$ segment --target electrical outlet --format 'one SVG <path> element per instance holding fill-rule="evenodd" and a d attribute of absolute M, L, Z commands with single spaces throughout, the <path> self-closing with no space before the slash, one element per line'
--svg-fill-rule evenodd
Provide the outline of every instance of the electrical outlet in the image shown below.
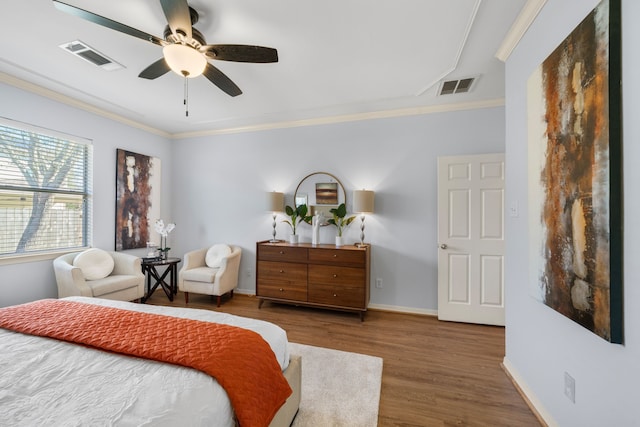
<path fill-rule="evenodd" d="M 571 403 L 575 403 L 575 381 L 573 377 L 566 372 L 564 374 L 564 392 L 567 397 L 573 402 Z"/>
<path fill-rule="evenodd" d="M 382 278 L 377 278 L 375 283 L 375 287 L 378 289 L 382 289 L 383 287 L 383 282 Z"/>
<path fill-rule="evenodd" d="M 246 276 L 248 277 L 252 277 L 253 273 L 253 270 L 251 268 L 247 268 L 246 272 Z"/>

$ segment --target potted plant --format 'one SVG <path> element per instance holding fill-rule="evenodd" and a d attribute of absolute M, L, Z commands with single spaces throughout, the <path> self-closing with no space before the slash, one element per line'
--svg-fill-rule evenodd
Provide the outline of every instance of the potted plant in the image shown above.
<path fill-rule="evenodd" d="M 342 246 L 343 242 L 342 239 L 342 235 L 343 229 L 347 227 L 355 218 L 355 216 L 351 216 L 345 219 L 347 213 L 345 204 L 343 203 L 336 208 L 330 209 L 330 213 L 334 216 L 326 222 L 333 225 L 337 227 L 338 233 L 336 237 L 336 246 Z"/>
<path fill-rule="evenodd" d="M 298 242 L 298 236 L 296 232 L 298 224 L 302 221 L 309 221 L 311 217 L 307 217 L 308 208 L 306 204 L 302 204 L 295 207 L 295 209 L 287 205 L 285 208 L 285 212 L 287 216 L 291 219 L 282 221 L 286 223 L 292 228 L 292 233 L 290 236 L 290 243 L 294 244 Z"/>

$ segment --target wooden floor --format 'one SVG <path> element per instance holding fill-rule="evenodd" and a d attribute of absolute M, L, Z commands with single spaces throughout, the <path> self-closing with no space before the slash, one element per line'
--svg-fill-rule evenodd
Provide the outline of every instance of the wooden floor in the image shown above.
<path fill-rule="evenodd" d="M 253 296 L 236 295 L 230 300 L 224 299 L 219 310 L 207 295 L 189 294 L 189 307 L 208 309 L 269 321 L 285 329 L 290 341 L 305 344 L 383 357 L 383 372 L 379 414 L 379 426 L 541 426 L 500 366 L 504 355 L 504 328 L 497 327 L 441 322 L 434 317 L 376 311 L 368 311 L 362 323 L 356 314 L 266 303 L 258 310 L 258 300 Z M 148 304 L 184 306 L 184 296 L 180 291 L 172 304 L 160 289 L 148 300 Z"/>

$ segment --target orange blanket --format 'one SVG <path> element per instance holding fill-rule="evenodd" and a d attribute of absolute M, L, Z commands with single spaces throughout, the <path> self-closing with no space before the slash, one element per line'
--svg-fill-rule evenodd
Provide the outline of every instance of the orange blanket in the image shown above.
<path fill-rule="evenodd" d="M 145 358 L 193 368 L 204 372 L 214 377 L 226 391 L 234 408 L 239 424 L 244 427 L 267 426 L 292 392 L 269 345 L 255 332 L 232 326 L 133 311 L 76 302 L 49 299 L 0 309 L 0 327 L 23 333 L 58 339 L 117 353 Z"/>

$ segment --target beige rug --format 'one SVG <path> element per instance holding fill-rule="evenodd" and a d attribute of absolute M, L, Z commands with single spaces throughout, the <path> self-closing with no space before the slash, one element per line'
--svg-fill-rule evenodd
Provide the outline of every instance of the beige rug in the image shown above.
<path fill-rule="evenodd" d="M 302 355 L 302 385 L 300 409 L 292 425 L 294 427 L 368 427 L 377 426 L 383 362 L 383 358 L 293 343 L 291 343 L 291 354 Z"/>

